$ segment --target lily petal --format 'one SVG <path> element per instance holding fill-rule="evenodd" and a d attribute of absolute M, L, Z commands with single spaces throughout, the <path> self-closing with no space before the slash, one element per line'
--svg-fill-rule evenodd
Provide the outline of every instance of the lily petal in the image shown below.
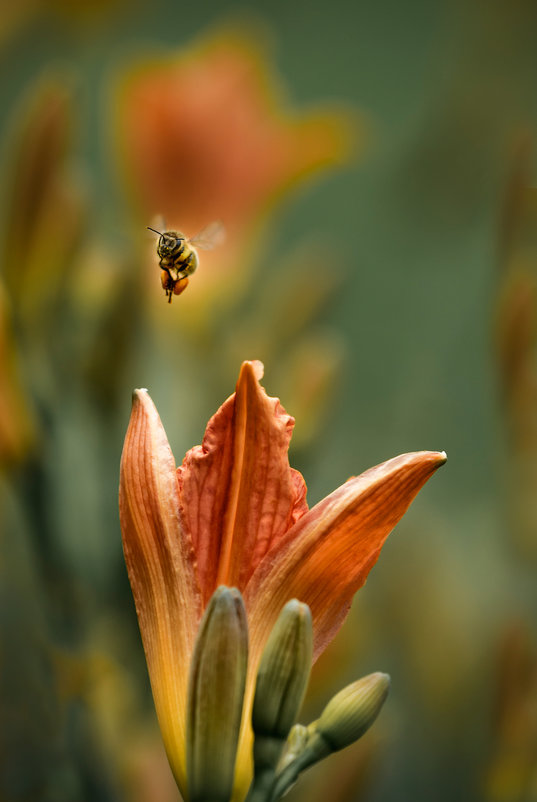
<path fill-rule="evenodd" d="M 169 760 L 181 792 L 186 793 L 185 738 L 188 667 L 202 610 L 200 592 L 196 581 L 194 552 L 188 534 L 182 531 L 179 515 L 179 495 L 174 459 L 156 408 L 145 390 L 136 390 L 133 396 L 133 406 L 121 460 L 119 504 L 124 553 L 136 607 L 158 718 Z"/>
<path fill-rule="evenodd" d="M 424 451 L 402 455 L 383 463 L 348 481 L 304 515 L 288 532 L 283 541 L 266 555 L 247 585 L 244 596 L 249 616 L 252 660 L 259 653 L 282 607 L 291 595 L 311 607 L 314 625 L 314 656 L 318 656 L 337 633 L 348 613 L 353 596 L 364 583 L 388 535 L 423 485 L 446 459 L 445 453 Z"/>
<path fill-rule="evenodd" d="M 243 798 L 251 778 L 251 752 L 252 734 L 249 722 L 257 667 L 266 641 L 282 607 L 291 596 L 310 606 L 313 618 L 314 640 L 314 660 L 323 651 L 339 630 L 348 614 L 353 596 L 364 583 L 388 535 L 425 482 L 446 459 L 445 453 L 423 451 L 402 455 L 381 464 L 348 481 L 301 517 L 274 548 L 270 549 L 258 566 L 243 593 L 248 615 L 250 642 L 250 655 L 240 744 L 236 769 L 234 802 Z"/>
<path fill-rule="evenodd" d="M 192 539 L 196 553 L 199 582 L 206 603 L 218 584 L 244 588 L 257 566 L 269 550 L 277 549 L 287 532 L 307 511 L 305 483 L 300 473 L 290 468 L 287 455 L 294 419 L 285 412 L 278 399 L 268 397 L 259 383 L 263 366 L 258 362 L 243 362 L 235 393 L 222 406 L 209 422 L 202 445 L 188 451 L 182 466 L 178 469 L 182 526 Z"/>

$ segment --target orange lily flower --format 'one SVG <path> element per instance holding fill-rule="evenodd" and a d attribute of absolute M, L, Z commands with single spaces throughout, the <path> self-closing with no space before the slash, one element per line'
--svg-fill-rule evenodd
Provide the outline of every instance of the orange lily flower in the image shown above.
<path fill-rule="evenodd" d="M 200 617 L 215 588 L 221 584 L 237 587 L 243 595 L 248 616 L 249 636 L 249 663 L 242 732 L 238 750 L 234 799 L 244 799 L 251 773 L 251 735 L 249 723 L 256 672 L 264 644 L 284 604 L 293 596 L 309 605 L 313 617 L 315 657 L 321 653 L 340 628 L 348 612 L 353 595 L 362 586 L 386 538 L 422 486 L 447 457 L 441 452 L 418 452 L 399 456 L 350 479 L 313 508 L 308 510 L 305 483 L 300 473 L 290 468 L 287 455 L 294 421 L 275 398 L 268 397 L 259 383 L 263 370 L 260 362 L 244 362 L 235 391 L 210 420 L 202 443 L 188 452 L 181 467 L 177 468 L 156 408 L 145 390 L 136 390 L 122 457 L 120 485 L 120 514 L 126 563 L 137 609 L 157 714 L 170 763 L 183 797 L 188 800 L 185 770 L 185 741 L 188 670 Z"/>

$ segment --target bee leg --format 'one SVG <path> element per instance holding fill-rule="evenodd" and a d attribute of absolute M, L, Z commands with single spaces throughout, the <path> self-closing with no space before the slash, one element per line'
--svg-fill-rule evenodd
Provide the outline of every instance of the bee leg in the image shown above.
<path fill-rule="evenodd" d="M 168 303 L 171 303 L 174 283 L 172 278 L 167 267 L 163 267 L 161 274 L 161 282 L 162 286 L 165 291 L 165 294 L 168 299 Z"/>

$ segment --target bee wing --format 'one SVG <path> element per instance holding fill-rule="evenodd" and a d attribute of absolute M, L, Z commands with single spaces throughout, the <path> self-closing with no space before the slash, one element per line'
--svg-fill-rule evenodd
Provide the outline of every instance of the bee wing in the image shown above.
<path fill-rule="evenodd" d="M 225 240 L 225 227 L 221 221 L 214 221 L 205 227 L 194 237 L 189 239 L 189 243 L 196 247 L 206 250 L 210 250 L 219 245 Z"/>

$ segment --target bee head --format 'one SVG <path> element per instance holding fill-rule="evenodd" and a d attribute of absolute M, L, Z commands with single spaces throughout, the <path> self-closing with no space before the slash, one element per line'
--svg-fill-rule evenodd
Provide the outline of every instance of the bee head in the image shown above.
<path fill-rule="evenodd" d="M 172 232 L 168 232 L 161 234 L 160 239 L 158 245 L 158 250 L 161 255 L 171 255 L 177 244 L 177 239 Z"/>
<path fill-rule="evenodd" d="M 161 257 L 169 257 L 173 255 L 180 245 L 180 244 L 185 238 L 180 233 L 173 231 L 161 233 L 157 248 L 158 252 Z"/>

